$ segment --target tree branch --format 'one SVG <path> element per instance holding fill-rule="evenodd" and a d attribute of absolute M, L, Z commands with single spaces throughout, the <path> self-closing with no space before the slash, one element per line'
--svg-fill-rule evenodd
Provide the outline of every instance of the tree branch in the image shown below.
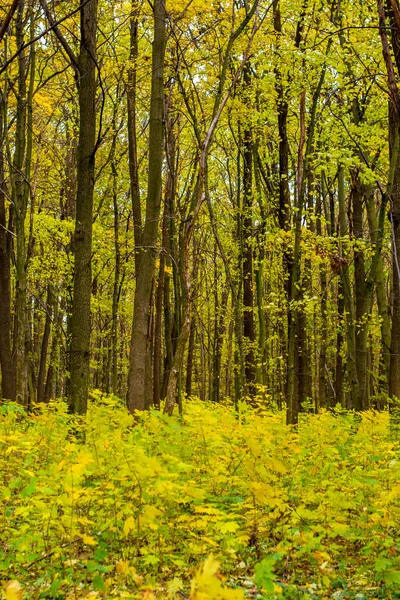
<path fill-rule="evenodd" d="M 60 43 L 64 49 L 70 60 L 71 64 L 75 71 L 78 76 L 78 60 L 73 51 L 71 47 L 59 29 L 58 26 L 47 4 L 46 0 L 40 0 L 40 3 L 45 13 L 47 19 L 50 25 L 53 29 Z"/>
<path fill-rule="evenodd" d="M 54 25 L 46 29 L 31 40 L 20 47 L 17 52 L 6 61 L 0 69 L 0 75 L 5 72 L 8 67 L 26 48 L 31 46 L 54 29 L 63 22 L 70 18 L 81 10 L 90 0 L 84 0 L 76 9 L 72 11 L 67 15 L 63 17 L 54 23 Z"/>
<path fill-rule="evenodd" d="M 0 31 L 0 42 L 1 42 L 5 35 L 12 19 L 14 14 L 15 13 L 19 3 L 19 0 L 14 0 L 12 5 L 9 10 L 1 26 Z"/>

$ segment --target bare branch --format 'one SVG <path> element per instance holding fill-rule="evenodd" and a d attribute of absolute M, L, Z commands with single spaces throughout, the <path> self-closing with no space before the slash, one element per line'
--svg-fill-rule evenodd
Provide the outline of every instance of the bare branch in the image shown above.
<path fill-rule="evenodd" d="M 47 19 L 49 23 L 52 27 L 60 43 L 68 56 L 75 71 L 78 75 L 78 60 L 73 51 L 71 47 L 65 38 L 62 34 L 47 4 L 46 0 L 40 0 L 40 3 L 45 13 Z"/>
<path fill-rule="evenodd" d="M 14 14 L 15 13 L 19 3 L 19 0 L 14 0 L 14 1 L 7 14 L 1 26 L 0 31 L 0 42 L 1 42 L 5 35 L 12 19 Z"/>

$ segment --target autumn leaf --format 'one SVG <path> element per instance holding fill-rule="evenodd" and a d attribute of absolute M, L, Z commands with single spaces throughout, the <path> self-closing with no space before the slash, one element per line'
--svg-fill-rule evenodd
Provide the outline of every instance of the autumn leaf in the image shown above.
<path fill-rule="evenodd" d="M 4 587 L 2 591 L 3 598 L 6 600 L 21 600 L 23 593 L 23 589 L 21 585 L 18 581 L 14 580 L 8 582 Z"/>

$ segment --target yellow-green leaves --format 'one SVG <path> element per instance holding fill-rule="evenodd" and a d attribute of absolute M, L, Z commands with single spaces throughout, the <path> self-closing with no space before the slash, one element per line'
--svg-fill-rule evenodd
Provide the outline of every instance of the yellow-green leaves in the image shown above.
<path fill-rule="evenodd" d="M 219 571 L 219 563 L 210 555 L 200 566 L 191 584 L 190 600 L 210 600 L 218 598 L 220 600 L 244 600 L 244 592 L 240 590 L 233 590 L 224 588 Z"/>
<path fill-rule="evenodd" d="M 298 587 L 313 585 L 320 597 L 329 596 L 334 581 L 345 581 L 347 586 L 386 586 L 388 592 L 398 584 L 400 565 L 394 532 L 400 519 L 400 464 L 398 446 L 391 436 L 387 414 L 366 412 L 356 427 L 351 414 L 327 413 L 302 417 L 297 433 L 287 431 L 283 414 L 251 409 L 242 403 L 238 416 L 228 407 L 191 400 L 182 419 L 166 418 L 155 411 L 141 416 L 135 427 L 122 404 L 95 391 L 86 422 L 77 421 L 67 415 L 65 404 L 54 403 L 29 416 L 4 409 L 0 421 L 0 495 L 3 509 L 0 513 L 0 575 L 6 572 L 11 584 L 2 590 L 4 600 L 18 600 L 23 585 L 25 597 L 36 598 L 50 586 L 54 597 L 72 598 L 78 585 L 80 597 L 152 598 L 177 599 L 183 594 L 194 600 L 243 598 L 243 590 L 248 584 L 268 595 L 296 594 Z"/>

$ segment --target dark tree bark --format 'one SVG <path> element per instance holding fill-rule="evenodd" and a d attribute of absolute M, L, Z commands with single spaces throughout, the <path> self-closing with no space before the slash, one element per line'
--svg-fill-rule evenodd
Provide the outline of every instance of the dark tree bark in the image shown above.
<path fill-rule="evenodd" d="M 196 320 L 192 319 L 190 327 L 190 332 L 189 336 L 188 349 L 187 363 L 186 374 L 186 384 L 185 388 L 186 396 L 189 397 L 192 395 L 193 373 L 194 356 L 195 344 L 195 338 L 196 328 L 195 321 Z"/>
<path fill-rule="evenodd" d="M 242 240 L 241 246 L 242 252 L 243 301 L 243 333 L 245 349 L 245 368 L 246 392 L 250 398 L 256 394 L 256 370 L 255 349 L 256 335 L 254 319 L 253 261 L 253 145 L 252 130 L 250 124 L 246 123 L 243 136 L 243 186 L 242 209 L 243 213 Z M 250 65 L 245 65 L 243 81 L 245 88 L 249 89 L 251 82 Z"/>
<path fill-rule="evenodd" d="M 387 395 L 388 389 L 390 362 L 390 351 L 391 325 L 388 310 L 388 306 L 386 286 L 386 278 L 383 260 L 381 254 L 381 248 L 379 248 L 379 254 L 376 259 L 375 288 L 379 315 L 381 319 L 381 362 L 382 366 L 379 381 L 379 390 Z M 377 246 L 382 244 L 384 229 L 383 223 L 378 222 L 375 205 L 374 195 L 370 194 L 366 200 L 367 214 L 370 236 L 373 243 Z M 381 205 L 380 212 L 385 213 Z M 384 199 L 382 197 L 382 204 Z"/>
<path fill-rule="evenodd" d="M 340 271 L 346 316 L 347 346 L 347 373 L 349 389 L 349 394 L 347 398 L 346 407 L 353 410 L 357 407 L 358 395 L 358 384 L 356 362 L 356 328 L 354 304 L 352 294 L 349 270 L 349 261 L 345 250 L 341 247 L 341 264 Z M 340 165 L 338 175 L 339 222 L 340 224 L 340 237 L 343 238 L 348 234 L 348 227 L 346 218 L 345 197 L 344 167 Z"/>
<path fill-rule="evenodd" d="M 1 398 L 15 401 L 15 378 L 14 363 L 12 359 L 11 336 L 11 258 L 13 226 L 12 219 L 12 210 L 11 205 L 7 212 L 6 207 L 5 154 L 4 134 L 3 125 L 6 113 L 6 106 L 5 89 L 2 93 L 0 90 L 0 308 L 0 356 L 1 378 Z"/>
<path fill-rule="evenodd" d="M 128 82 L 126 90 L 128 115 L 128 133 L 129 155 L 130 190 L 131 196 L 133 220 L 134 232 L 135 254 L 135 272 L 137 277 L 139 266 L 140 249 L 142 242 L 142 217 L 140 197 L 138 161 L 137 152 L 137 134 L 136 111 L 136 93 L 138 49 L 138 4 L 133 1 L 130 22 L 130 65 L 128 71 Z"/>
<path fill-rule="evenodd" d="M 71 323 L 70 361 L 69 405 L 71 411 L 78 414 L 86 414 L 90 376 L 90 347 L 91 317 L 90 312 L 92 281 L 92 267 L 91 263 L 94 180 L 96 141 L 96 70 L 97 66 L 96 49 L 97 0 L 92 0 L 83 5 L 80 12 L 80 26 L 81 30 L 80 51 L 78 62 L 79 82 L 79 129 L 77 171 L 77 190 L 74 244 L 74 254 L 75 258 Z"/>
<path fill-rule="evenodd" d="M 149 402 L 146 395 L 146 367 L 150 350 L 149 327 L 150 305 L 154 271 L 157 254 L 157 245 L 161 203 L 162 169 L 164 128 L 163 124 L 164 110 L 164 89 L 163 82 L 165 47 L 166 31 L 166 17 L 164 0 L 156 0 L 153 13 L 154 23 L 154 36 L 152 60 L 152 75 L 150 117 L 148 182 L 146 205 L 146 218 L 142 233 L 142 247 L 138 250 L 133 322 L 130 352 L 128 383 L 127 404 L 129 411 L 144 410 Z"/>
<path fill-rule="evenodd" d="M 47 291 L 45 325 L 42 340 L 39 367 L 37 381 L 37 401 L 41 402 L 45 401 L 45 385 L 48 348 L 51 331 L 52 318 L 53 312 L 54 296 L 51 285 L 49 283 Z"/>
<path fill-rule="evenodd" d="M 115 157 L 115 147 L 116 139 L 114 136 L 112 151 L 112 159 L 111 163 L 112 177 L 112 191 L 113 201 L 114 223 L 114 243 L 115 261 L 112 304 L 111 327 L 110 354 L 110 368 L 111 390 L 114 395 L 118 395 L 118 309 L 120 296 L 121 280 L 121 254 L 119 237 L 120 221 L 117 186 L 118 178 L 118 172 Z M 114 121 L 114 131 L 115 129 L 115 119 Z"/>
<path fill-rule="evenodd" d="M 4 37 L 7 32 L 8 27 L 9 27 L 14 15 L 17 10 L 20 0 L 13 0 L 12 4 L 7 13 L 0 27 L 0 44 Z"/>
<path fill-rule="evenodd" d="M 326 356 L 327 346 L 327 297 L 328 293 L 326 268 L 324 264 L 319 264 L 319 274 L 321 301 L 321 312 L 320 341 L 317 365 L 318 393 L 318 409 L 327 407 L 328 401 L 327 403 L 326 383 L 325 372 L 327 368 Z M 320 238 L 322 235 L 322 201 L 321 194 L 319 194 L 316 204 L 316 233 Z"/>
<path fill-rule="evenodd" d="M 15 384 L 16 400 L 24 406 L 28 406 L 27 383 L 27 363 L 25 349 L 25 341 L 27 322 L 26 308 L 27 286 L 26 272 L 27 258 L 25 227 L 29 194 L 29 182 L 32 145 L 32 130 L 27 127 L 28 106 L 32 101 L 34 66 L 34 50 L 32 50 L 31 61 L 31 73 L 29 91 L 27 87 L 27 56 L 24 49 L 24 14 L 25 2 L 21 1 L 17 9 L 16 29 L 17 47 L 21 51 L 18 58 L 18 83 L 15 140 L 11 179 L 15 214 L 15 267 L 16 281 L 15 304 L 15 325 L 13 354 L 15 362 Z"/>
<path fill-rule="evenodd" d="M 361 248 L 356 247 L 354 254 L 355 299 L 355 314 L 356 324 L 355 339 L 356 365 L 358 385 L 358 392 L 354 408 L 359 411 L 367 408 L 369 400 L 368 395 L 368 369 L 367 365 L 368 355 L 367 351 L 368 331 L 369 304 L 367 296 L 364 254 Z M 358 173 L 353 173 L 352 190 L 351 194 L 353 210 L 353 234 L 355 241 L 362 241 L 364 237 L 363 222 L 363 212 L 365 195 L 365 191 L 359 180 Z"/>
<path fill-rule="evenodd" d="M 400 9 L 398 0 L 393 0 L 384 6 L 382 0 L 378 0 L 379 31 L 381 39 L 383 56 L 386 68 L 390 100 L 389 105 L 389 144 L 390 166 L 389 179 L 387 189 L 387 193 L 390 203 L 390 218 L 392 226 L 392 243 L 393 247 L 392 274 L 392 321 L 389 378 L 389 396 L 391 400 L 390 405 L 392 409 L 395 402 L 400 400 L 400 154 L 399 150 L 400 144 L 400 96 L 396 78 L 395 67 L 392 59 L 391 50 L 393 51 L 398 77 L 400 73 Z M 390 24 L 391 37 L 390 42 L 387 33 L 387 23 Z"/>

